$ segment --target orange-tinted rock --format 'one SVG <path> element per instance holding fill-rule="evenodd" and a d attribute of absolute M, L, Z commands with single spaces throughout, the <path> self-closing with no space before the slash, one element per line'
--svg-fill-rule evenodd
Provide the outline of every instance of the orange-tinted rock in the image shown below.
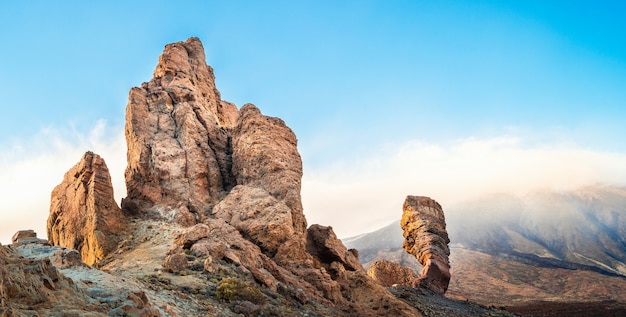
<path fill-rule="evenodd" d="M 291 210 L 283 201 L 279 201 L 262 188 L 238 185 L 219 203 L 213 209 L 212 214 L 216 217 L 222 219 L 241 232 L 245 232 L 247 238 L 252 242 L 256 244 L 267 254 L 271 257 L 277 252 L 279 247 L 285 243 L 288 239 L 294 239 L 294 228 L 292 223 Z"/>
<path fill-rule="evenodd" d="M 117 247 L 117 235 L 123 230 L 125 221 L 120 209 L 114 199 L 114 194 L 108 169 L 103 159 L 99 156 L 91 152 L 86 152 L 80 161 L 65 174 L 62 183 L 55 187 L 51 196 L 50 214 L 47 223 L 47 232 L 50 244 L 78 250 L 84 262 L 90 265 L 97 263 Z"/>
<path fill-rule="evenodd" d="M 297 150 L 297 138 L 291 129 L 287 127 L 281 119 L 262 115 L 260 111 L 253 104 L 246 104 L 241 109 L 238 124 L 233 137 L 233 172 L 238 184 L 250 186 L 257 186 L 264 189 L 276 198 L 283 201 L 291 209 L 293 226 L 296 232 L 304 235 L 307 225 L 303 212 L 300 193 L 301 188 L 302 168 L 301 158 Z"/>
<path fill-rule="evenodd" d="M 424 267 L 419 278 L 414 283 L 415 286 L 425 286 L 440 294 L 444 294 L 447 290 L 450 279 L 450 267 L 448 257 L 450 253 L 448 246 L 449 240 L 446 228 L 445 217 L 441 206 L 435 201 L 427 197 L 417 196 L 407 196 L 403 206 L 403 215 L 400 224 L 403 230 L 403 235 L 405 239 L 403 243 L 403 248 L 409 253 L 415 256 Z"/>
<path fill-rule="evenodd" d="M 409 268 L 401 266 L 400 264 L 383 259 L 379 259 L 374 262 L 367 271 L 368 276 L 378 282 L 383 286 L 390 287 L 394 285 L 407 286 L 412 286 L 415 279 L 419 277 L 415 272 Z"/>
<path fill-rule="evenodd" d="M 363 267 L 353 252 L 348 251 L 341 241 L 336 236 L 330 225 L 328 227 L 315 224 L 307 229 L 307 251 L 323 263 L 331 264 L 336 261 L 342 264 L 347 269 L 353 271 L 359 270 L 364 271 Z"/>
<path fill-rule="evenodd" d="M 128 194 L 121 205 L 126 212 L 146 214 L 169 218 L 187 226 L 195 224 L 201 215 L 209 211 L 213 203 L 236 184 L 231 171 L 231 136 L 227 132 L 237 124 L 238 111 L 234 105 L 221 100 L 219 92 L 215 86 L 213 71 L 206 63 L 203 47 L 198 38 L 191 38 L 186 41 L 167 45 L 159 60 L 152 81 L 130 90 L 126 114 L 126 132 L 128 165 L 125 173 Z"/>

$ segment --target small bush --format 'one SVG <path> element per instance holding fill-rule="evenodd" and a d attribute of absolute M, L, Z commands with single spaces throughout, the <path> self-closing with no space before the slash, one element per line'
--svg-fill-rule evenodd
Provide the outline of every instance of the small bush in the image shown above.
<path fill-rule="evenodd" d="M 259 289 L 240 280 L 235 278 L 225 278 L 220 281 L 217 287 L 216 293 L 216 297 L 220 300 L 230 301 L 239 300 L 246 300 L 256 304 L 263 304 L 264 300 L 264 296 Z"/>

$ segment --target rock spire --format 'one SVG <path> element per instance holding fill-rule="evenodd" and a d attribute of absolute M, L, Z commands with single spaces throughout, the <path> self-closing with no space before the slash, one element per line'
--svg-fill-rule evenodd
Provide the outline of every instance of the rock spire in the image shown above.
<path fill-rule="evenodd" d="M 403 243 L 403 248 L 409 253 L 415 256 L 424 267 L 419 278 L 414 281 L 414 286 L 425 286 L 440 294 L 444 294 L 447 290 L 450 279 L 450 267 L 448 257 L 450 253 L 448 246 L 449 240 L 447 232 L 444 214 L 440 205 L 435 201 L 427 197 L 417 196 L 407 196 L 403 206 L 403 214 L 400 224 L 403 230 L 403 235 L 405 239 Z"/>
<path fill-rule="evenodd" d="M 90 265 L 96 264 L 117 247 L 117 234 L 123 230 L 124 222 L 121 211 L 114 199 L 114 195 L 109 171 L 104 160 L 98 155 L 91 152 L 86 152 L 80 161 L 65 174 L 62 182 L 55 187 L 51 195 L 50 213 L 47 223 L 47 233 L 50 244 L 78 250 L 84 262 Z"/>

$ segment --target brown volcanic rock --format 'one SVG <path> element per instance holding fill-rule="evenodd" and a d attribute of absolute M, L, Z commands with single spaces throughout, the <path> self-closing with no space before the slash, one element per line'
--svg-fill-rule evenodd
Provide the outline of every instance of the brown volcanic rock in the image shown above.
<path fill-rule="evenodd" d="M 104 160 L 99 156 L 91 152 L 86 152 L 79 163 L 78 163 L 67 172 L 64 176 L 63 182 L 55 187 L 51 196 L 50 214 L 47 223 L 47 232 L 50 244 L 78 250 L 84 262 L 90 265 L 96 264 L 117 247 L 117 239 L 116 235 L 122 231 L 124 218 L 115 200 L 109 172 Z"/>
<path fill-rule="evenodd" d="M 386 287 L 390 287 L 394 285 L 407 286 L 412 286 L 414 280 L 420 277 L 409 268 L 401 266 L 401 265 L 384 259 L 380 259 L 373 262 L 367 272 L 368 276 Z"/>
<path fill-rule="evenodd" d="M 440 294 L 444 294 L 447 290 L 450 279 L 450 267 L 448 257 L 450 253 L 448 246 L 450 241 L 447 234 L 444 214 L 440 205 L 435 201 L 427 197 L 417 196 L 407 196 L 403 206 L 403 215 L 400 224 L 403 230 L 403 235 L 405 239 L 403 243 L 403 248 L 409 253 L 415 256 L 424 267 L 421 273 L 421 277 L 414 282 L 415 286 L 425 286 Z"/>
<path fill-rule="evenodd" d="M 166 218 L 172 218 L 184 225 L 194 225 L 201 215 L 209 211 L 213 203 L 236 184 L 231 172 L 231 138 L 228 131 L 235 126 L 238 113 L 235 105 L 221 100 L 219 92 L 216 87 L 212 68 L 206 64 L 203 46 L 197 38 L 191 38 L 186 41 L 167 45 L 158 62 L 152 81 L 131 89 L 126 114 L 126 133 L 128 166 L 125 173 L 128 195 L 121 204 L 126 212 L 156 214 Z"/>
<path fill-rule="evenodd" d="M 300 195 L 302 172 L 302 164 L 295 135 L 281 119 L 265 116 L 253 104 L 247 104 L 238 111 L 234 105 L 222 101 L 216 88 L 211 68 L 206 65 L 204 53 L 198 39 L 192 38 L 186 41 L 167 45 L 151 81 L 131 90 L 127 110 L 126 135 L 128 146 L 128 165 L 126 172 L 128 195 L 123 201 L 124 211 L 144 218 L 173 220 L 185 227 L 174 240 L 174 244 L 163 254 L 162 263 L 167 272 L 201 273 L 226 272 L 238 275 L 302 304 L 320 305 L 338 315 L 418 315 L 414 309 L 396 298 L 366 275 L 354 252 L 348 251 L 328 227 L 315 226 L 307 232 Z"/>
<path fill-rule="evenodd" d="M 260 111 L 252 104 L 246 104 L 241 108 L 237 128 L 233 137 L 233 152 L 232 156 L 233 172 L 237 180 L 237 184 L 262 187 L 277 199 L 282 200 L 292 210 L 293 225 L 296 232 L 303 234 L 307 226 L 303 211 L 300 194 L 302 173 L 302 165 L 301 158 L 297 150 L 297 138 L 291 129 L 287 127 L 281 119 L 262 115 Z"/>
<path fill-rule="evenodd" d="M 224 220 L 232 226 L 236 228 L 245 235 L 247 239 L 256 244 L 269 256 L 273 256 L 278 250 L 288 239 L 292 239 L 294 235 L 294 228 L 292 223 L 291 210 L 283 201 L 279 201 L 262 188 L 239 185 L 230 191 L 228 195 L 213 208 L 212 214 L 216 217 Z"/>

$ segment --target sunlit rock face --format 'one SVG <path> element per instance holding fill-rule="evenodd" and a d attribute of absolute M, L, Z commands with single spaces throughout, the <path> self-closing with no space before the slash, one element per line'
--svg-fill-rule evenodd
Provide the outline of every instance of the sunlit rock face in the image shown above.
<path fill-rule="evenodd" d="M 62 182 L 55 187 L 51 195 L 50 213 L 47 223 L 47 234 L 51 244 L 78 250 L 84 262 L 90 265 L 96 264 L 117 247 L 117 235 L 124 229 L 124 218 L 120 209 L 115 201 L 109 171 L 104 160 L 98 155 L 88 151 L 78 163 L 65 174 Z"/>
<path fill-rule="evenodd" d="M 450 251 L 448 245 L 450 241 L 447 234 L 444 214 L 440 205 L 435 201 L 427 197 L 417 196 L 407 196 L 403 206 L 403 214 L 400 224 L 403 230 L 403 235 L 405 239 L 403 243 L 403 248 L 409 253 L 415 256 L 424 267 L 419 278 L 414 281 L 414 286 L 423 286 L 431 289 L 440 294 L 444 294 L 447 290 L 450 279 L 450 270 L 449 259 Z"/>
<path fill-rule="evenodd" d="M 125 173 L 128 196 L 123 200 L 122 207 L 126 212 L 165 215 L 184 225 L 193 225 L 216 201 L 235 185 L 235 179 L 231 171 L 232 163 L 231 130 L 237 125 L 238 111 L 235 105 L 222 100 L 216 87 L 212 68 L 206 64 L 204 50 L 198 38 L 191 38 L 186 41 L 167 45 L 154 72 L 154 79 L 130 90 L 126 112 L 127 168 Z"/>

